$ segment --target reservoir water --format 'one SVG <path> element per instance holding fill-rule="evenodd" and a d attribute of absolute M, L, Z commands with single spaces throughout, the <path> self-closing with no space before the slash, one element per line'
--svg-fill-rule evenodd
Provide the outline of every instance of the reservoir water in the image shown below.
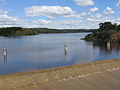
<path fill-rule="evenodd" d="M 50 68 L 56 67 L 69 65 L 82 63 L 95 61 L 109 59 L 115 58 L 119 58 L 120 56 L 120 44 L 118 44 L 112 43 L 108 48 L 107 43 L 100 43 L 87 42 L 83 40 L 80 40 L 80 38 L 82 38 L 89 33 L 68 33 L 66 34 L 42 34 L 31 36 L 12 37 L 0 37 L 0 75 L 13 73 L 20 72 L 35 70 L 41 69 Z M 7 57 L 4 57 L 3 54 L 3 48 L 7 48 Z M 64 45 L 67 45 L 67 50 L 64 50 Z"/>

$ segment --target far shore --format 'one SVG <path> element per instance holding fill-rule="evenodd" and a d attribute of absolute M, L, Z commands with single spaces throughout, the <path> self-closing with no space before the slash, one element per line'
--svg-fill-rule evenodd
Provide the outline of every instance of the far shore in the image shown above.
<path fill-rule="evenodd" d="M 3 27 L 5 28 L 0 28 L 0 36 L 10 37 L 10 36 L 14 37 L 15 36 L 26 36 L 33 35 L 44 34 L 48 34 L 52 33 L 50 34 L 57 33 L 77 33 L 88 32 L 92 32 L 98 29 L 88 29 L 90 30 L 84 29 L 57 29 L 43 28 L 29 28 L 15 27 Z"/>

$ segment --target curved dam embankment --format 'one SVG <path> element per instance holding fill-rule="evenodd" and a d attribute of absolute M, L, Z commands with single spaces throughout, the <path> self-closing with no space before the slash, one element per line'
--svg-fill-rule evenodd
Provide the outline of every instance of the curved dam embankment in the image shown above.
<path fill-rule="evenodd" d="M 95 73 L 108 72 L 112 70 L 119 69 L 120 69 L 120 59 L 111 59 L 109 60 L 99 61 L 86 63 L 82 64 L 78 64 L 69 66 L 60 67 L 48 69 L 32 71 L 30 72 L 25 72 L 13 74 L 6 75 L 0 76 L 0 90 L 8 90 L 20 88 L 31 86 L 37 84 L 41 85 L 45 83 L 49 83 L 57 81 L 59 81 L 67 79 L 74 77 L 78 77 L 78 76 L 80 77 L 88 75 L 91 75 Z"/>

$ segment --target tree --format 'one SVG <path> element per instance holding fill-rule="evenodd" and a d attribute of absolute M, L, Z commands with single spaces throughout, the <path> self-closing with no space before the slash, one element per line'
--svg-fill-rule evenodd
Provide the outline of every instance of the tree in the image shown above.
<path fill-rule="evenodd" d="M 120 23 L 117 27 L 117 31 L 120 31 Z"/>
<path fill-rule="evenodd" d="M 113 24 L 110 22 L 103 22 L 105 23 L 100 23 L 99 26 L 99 30 L 104 31 L 108 30 L 106 31 L 110 30 L 114 30 L 115 31 L 117 26 L 116 22 L 115 24 Z"/>

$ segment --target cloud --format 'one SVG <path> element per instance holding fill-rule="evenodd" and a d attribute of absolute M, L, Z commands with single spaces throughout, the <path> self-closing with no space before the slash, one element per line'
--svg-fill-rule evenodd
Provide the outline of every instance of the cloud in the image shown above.
<path fill-rule="evenodd" d="M 105 7 L 107 8 L 103 11 L 107 14 L 111 14 L 116 13 L 112 10 L 113 9 L 109 7 Z"/>
<path fill-rule="evenodd" d="M 88 16 L 92 14 L 94 12 L 98 11 L 100 9 L 96 7 L 92 8 L 91 8 L 85 12 L 80 13 L 80 17 L 83 18 L 86 16 Z"/>
<path fill-rule="evenodd" d="M 116 6 L 120 7 L 120 0 L 119 0 L 116 5 Z"/>
<path fill-rule="evenodd" d="M 24 21 L 21 21 L 21 25 L 19 26 L 30 28 L 49 28 L 64 29 L 84 29 L 97 28 L 98 25 L 97 22 L 95 26 L 93 23 L 94 22 L 89 22 L 87 21 L 86 23 L 86 20 L 81 21 L 83 20 L 76 20 L 78 19 L 74 20 L 46 20 L 40 19 L 41 20 L 26 21 L 28 20 Z"/>
<path fill-rule="evenodd" d="M 53 22 L 50 20 L 35 20 L 31 23 L 36 24 L 42 24 L 40 25 L 45 24 L 49 24 Z"/>
<path fill-rule="evenodd" d="M 79 20 L 56 20 L 58 21 L 54 20 L 35 20 L 31 22 L 27 21 L 24 21 L 22 25 L 23 27 L 36 28 L 58 28 L 60 29 L 63 28 L 61 29 L 65 28 L 63 29 L 68 28 L 72 28 L 76 27 L 76 28 L 80 26 L 81 21 Z"/>
<path fill-rule="evenodd" d="M 92 15 L 89 17 L 96 18 L 99 19 L 97 18 L 102 18 L 104 16 L 101 14 L 95 14 L 97 15 Z"/>
<path fill-rule="evenodd" d="M 116 23 L 120 24 L 120 18 L 109 15 L 103 14 L 95 14 L 97 15 L 92 15 L 87 18 L 87 21 L 90 22 L 92 23 L 90 24 L 97 23 L 97 25 L 102 22 L 109 22 Z"/>
<path fill-rule="evenodd" d="M 96 7 L 93 8 L 92 9 L 91 7 L 90 12 L 95 12 L 100 9 Z"/>
<path fill-rule="evenodd" d="M 120 21 L 120 18 L 113 18 L 115 19 L 113 20 Z"/>
<path fill-rule="evenodd" d="M 77 17 L 77 14 L 74 12 L 76 11 L 74 11 L 69 7 L 55 6 L 31 6 L 33 7 L 29 7 L 25 8 L 25 13 L 27 17 L 31 17 L 44 16 L 48 18 L 59 17 Z"/>
<path fill-rule="evenodd" d="M 21 27 L 30 28 L 41 28 L 39 27 L 43 28 L 46 28 L 50 26 L 52 24 L 50 23 L 54 23 L 50 20 L 46 20 L 40 19 L 42 20 L 37 19 L 39 20 L 28 21 L 30 20 L 22 20 L 20 21 L 20 25 Z"/>
<path fill-rule="evenodd" d="M 4 10 L 0 10 L 0 27 L 5 27 L 18 26 L 28 28 L 52 28 L 67 29 L 73 29 L 71 28 L 75 29 L 74 28 L 78 29 L 82 28 L 91 28 L 88 26 L 92 25 L 89 23 L 89 24 L 84 21 L 83 21 L 79 19 L 74 19 L 76 18 L 72 19 L 72 18 L 68 20 L 64 19 L 65 20 L 57 20 L 49 19 L 47 20 L 43 19 L 33 20 L 23 19 L 25 20 L 19 19 L 20 18 L 14 16 L 10 16 L 8 11 Z M 87 24 L 87 27 L 86 26 Z"/>
<path fill-rule="evenodd" d="M 115 12 L 109 7 L 105 7 L 107 8 L 103 11 L 106 13 L 99 13 L 97 14 L 93 13 L 100 9 L 96 7 L 94 7 L 89 9 L 85 12 L 81 12 L 80 14 L 76 14 L 76 12 L 69 7 L 55 6 L 33 6 L 31 7 L 25 8 L 25 14 L 30 17 L 29 19 L 23 19 L 23 20 L 17 17 L 9 15 L 9 11 L 5 10 L 0 10 L 0 27 L 5 27 L 18 26 L 28 28 L 51 28 L 68 29 L 83 29 L 98 28 L 98 24 L 102 22 L 109 21 L 113 22 L 120 23 L 120 18 L 116 18 L 112 15 L 109 15 L 110 14 Z M 31 19 L 31 18 L 32 17 L 36 17 L 39 16 L 44 16 L 50 18 L 52 18 L 57 17 L 54 19 L 44 19 L 40 17 L 40 18 Z M 61 19 L 55 19 L 58 17 L 70 17 L 66 19 L 66 18 L 59 20 Z M 105 14 L 109 14 L 107 15 Z"/>
<path fill-rule="evenodd" d="M 15 26 L 19 24 L 19 19 L 18 21 L 17 17 L 10 16 L 8 15 L 8 11 L 4 10 L 0 10 L 0 27 L 13 26 Z"/>
<path fill-rule="evenodd" d="M 94 5 L 94 1 L 92 0 L 74 0 L 77 4 L 79 6 L 89 6 Z"/>
<path fill-rule="evenodd" d="M 8 14 L 8 11 L 4 10 L 0 10 L 0 15 L 4 15 Z"/>

